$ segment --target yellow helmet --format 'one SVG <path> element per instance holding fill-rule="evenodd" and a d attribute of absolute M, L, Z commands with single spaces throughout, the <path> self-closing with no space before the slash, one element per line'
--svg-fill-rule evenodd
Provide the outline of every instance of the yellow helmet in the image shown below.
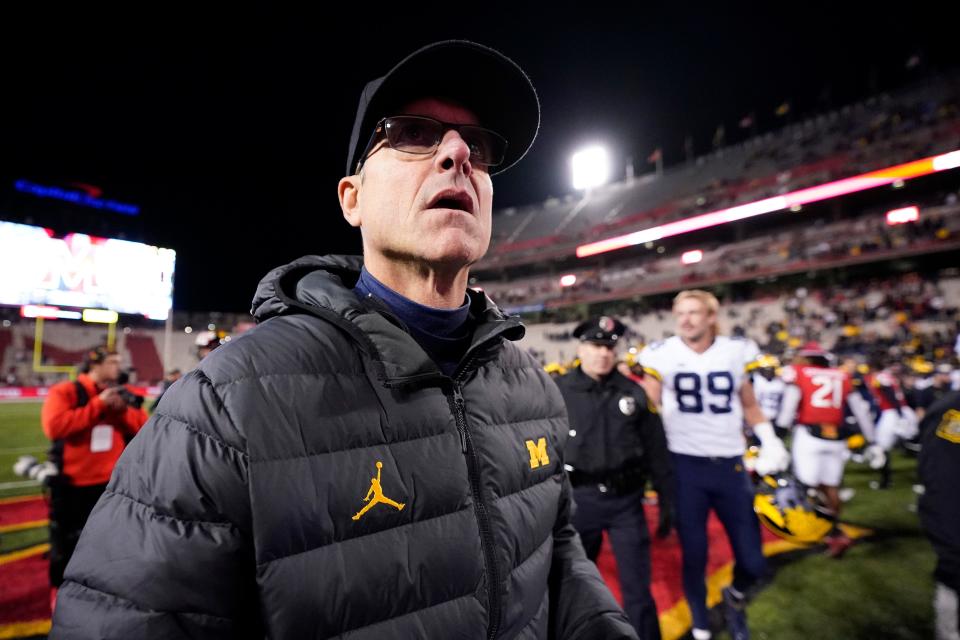
<path fill-rule="evenodd" d="M 934 364 L 919 356 L 914 358 L 910 362 L 910 366 L 913 371 L 918 374 L 924 375 L 932 373 L 934 370 Z"/>
<path fill-rule="evenodd" d="M 544 371 L 552 376 L 559 376 L 564 375 L 567 371 L 564 366 L 557 362 L 552 362 L 547 364 L 543 367 Z"/>
<path fill-rule="evenodd" d="M 791 542 L 802 544 L 817 544 L 832 530 L 833 522 L 818 511 L 806 493 L 806 489 L 792 474 L 785 472 L 775 475 L 764 476 L 759 483 L 754 500 L 754 509 L 761 523 L 774 534 Z"/>
<path fill-rule="evenodd" d="M 778 369 L 781 367 L 781 362 L 777 357 L 771 354 L 760 354 L 746 365 L 746 370 L 749 372 L 759 369 L 765 368 Z"/>
<path fill-rule="evenodd" d="M 861 434 L 858 433 L 851 436 L 846 439 L 846 442 L 849 449 L 854 451 L 863 449 L 867 443 L 865 437 Z"/>
<path fill-rule="evenodd" d="M 860 326 L 848 324 L 843 327 L 842 330 L 843 335 L 847 337 L 853 337 L 861 335 L 861 330 Z"/>

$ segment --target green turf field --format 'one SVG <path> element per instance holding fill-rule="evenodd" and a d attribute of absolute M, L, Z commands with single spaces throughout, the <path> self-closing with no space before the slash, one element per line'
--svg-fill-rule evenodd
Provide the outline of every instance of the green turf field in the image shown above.
<path fill-rule="evenodd" d="M 39 460 L 44 460 L 49 443 L 44 435 L 40 426 L 40 412 L 42 404 L 38 402 L 0 403 L 0 498 L 40 494 L 40 486 L 35 483 L 30 483 L 13 473 L 12 466 L 20 455 L 33 455 Z M 0 554 L 32 546 L 47 540 L 46 528 L 12 532 L 0 535 Z M 12 484 L 21 486 L 8 486 Z"/>
<path fill-rule="evenodd" d="M 841 561 L 827 558 L 818 550 L 779 556 L 771 560 L 776 568 L 774 580 L 760 591 L 748 609 L 754 638 L 774 640 L 850 640 L 925 639 L 933 638 L 931 605 L 934 556 L 920 529 L 914 508 L 915 459 L 900 454 L 894 458 L 894 487 L 886 491 L 873 491 L 867 486 L 877 473 L 858 465 L 848 465 L 846 484 L 858 492 L 845 509 L 844 520 L 873 529 L 876 535 L 856 544 Z M 13 475 L 11 467 L 18 456 L 29 452 L 42 460 L 48 445 L 39 425 L 40 403 L 0 403 L 0 485 L 24 480 Z M 0 553 L 45 541 L 45 529 L 6 534 L 0 538 Z M 0 497 L 39 494 L 39 486 L 0 488 Z"/>
<path fill-rule="evenodd" d="M 873 529 L 876 535 L 857 544 L 840 560 L 828 558 L 818 550 L 775 560 L 776 572 L 773 582 L 760 592 L 747 609 L 754 638 L 781 639 L 851 640 L 928 639 L 933 637 L 932 610 L 934 554 L 920 530 L 914 507 L 916 500 L 912 487 L 916 480 L 916 459 L 900 455 L 894 457 L 894 487 L 882 492 L 870 489 L 868 483 L 877 477 L 876 473 L 861 465 L 848 465 L 844 484 L 858 492 L 845 507 L 843 520 Z"/>
<path fill-rule="evenodd" d="M 45 460 L 49 442 L 43 434 L 40 424 L 40 412 L 42 404 L 38 402 L 0 402 L 0 498 L 21 495 L 39 494 L 39 485 L 19 486 L 14 487 L 8 486 L 14 483 L 20 484 L 26 480 L 13 474 L 12 467 L 17 458 L 23 455 L 32 455 L 39 460 Z"/>

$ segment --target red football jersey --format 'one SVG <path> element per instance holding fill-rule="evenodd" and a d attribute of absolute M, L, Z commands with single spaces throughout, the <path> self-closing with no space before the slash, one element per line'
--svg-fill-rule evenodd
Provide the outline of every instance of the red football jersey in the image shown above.
<path fill-rule="evenodd" d="M 811 366 L 792 366 L 785 370 L 784 381 L 797 386 L 801 392 L 801 400 L 798 408 L 796 422 L 805 425 L 820 425 L 826 432 L 823 437 L 837 437 L 837 432 L 843 426 L 844 414 L 843 410 L 846 397 L 852 392 L 852 381 L 850 375 L 841 369 Z"/>
<path fill-rule="evenodd" d="M 895 377 L 887 371 L 870 372 L 866 377 L 866 383 L 868 388 L 875 399 L 881 412 L 892 409 L 897 409 L 906 404 L 905 398 Z"/>

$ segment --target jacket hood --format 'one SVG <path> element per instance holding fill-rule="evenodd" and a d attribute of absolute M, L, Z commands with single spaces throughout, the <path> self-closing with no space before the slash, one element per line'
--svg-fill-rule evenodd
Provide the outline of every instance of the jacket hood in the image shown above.
<path fill-rule="evenodd" d="M 347 332 L 366 352 L 383 365 L 382 379 L 396 383 L 417 378 L 438 376 L 439 369 L 413 339 L 402 324 L 385 305 L 376 300 L 359 300 L 352 290 L 359 277 L 363 262 L 362 256 L 306 256 L 270 271 L 259 283 L 250 311 L 258 323 L 273 317 L 298 313 L 305 313 L 327 320 Z M 520 340 L 526 331 L 518 317 L 507 316 L 483 292 L 467 289 L 470 310 L 476 324 L 470 351 L 500 335 L 509 340 Z"/>

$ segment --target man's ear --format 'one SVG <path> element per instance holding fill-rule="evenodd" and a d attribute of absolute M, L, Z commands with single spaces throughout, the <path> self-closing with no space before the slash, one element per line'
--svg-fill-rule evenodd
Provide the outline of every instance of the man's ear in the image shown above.
<path fill-rule="evenodd" d="M 354 227 L 361 227 L 361 220 L 359 200 L 362 178 L 358 175 L 343 177 L 338 184 L 338 196 L 343 216 L 350 225 Z"/>

